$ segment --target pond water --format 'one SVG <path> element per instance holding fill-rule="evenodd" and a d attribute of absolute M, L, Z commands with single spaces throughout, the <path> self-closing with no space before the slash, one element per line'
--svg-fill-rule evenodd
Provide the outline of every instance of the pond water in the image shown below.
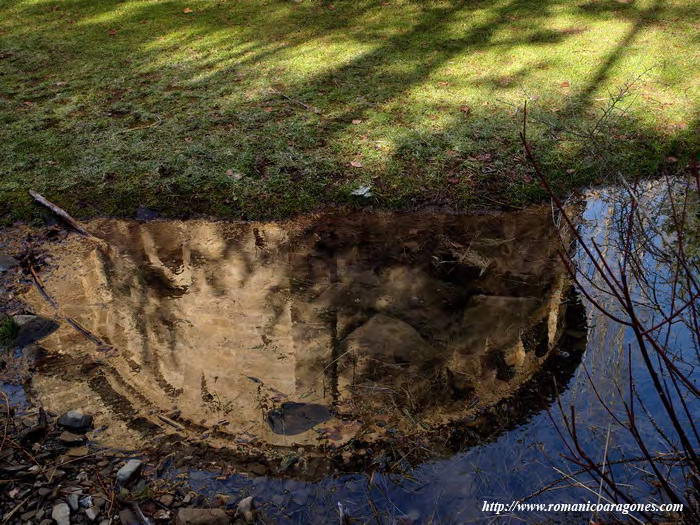
<path fill-rule="evenodd" d="M 209 467 L 187 467 L 174 460 L 164 475 L 188 478 L 192 486 L 206 494 L 253 495 L 267 520 L 282 523 L 336 523 L 339 504 L 360 523 L 470 523 L 494 517 L 481 509 L 483 502 L 522 499 L 576 469 L 560 456 L 567 450 L 553 423 L 562 420 L 557 403 L 575 406 L 583 425 L 582 442 L 600 450 L 607 440 L 618 456 L 635 453 L 629 438 L 615 427 L 595 397 L 614 398 L 628 374 L 628 332 L 581 300 L 558 256 L 559 249 L 573 240 L 553 223 L 550 207 L 538 207 L 518 212 L 488 215 L 353 213 L 329 212 L 280 223 L 96 220 L 86 225 L 107 247 L 73 236 L 41 246 L 49 262 L 40 272 L 49 301 L 34 288 L 22 299 L 40 315 L 57 320 L 61 326 L 41 342 L 50 357 L 31 381 L 30 395 L 55 413 L 78 407 L 95 414 L 96 443 L 134 450 L 185 440 L 198 444 Z M 615 231 L 615 204 L 609 193 L 591 194 L 585 202 L 570 207 L 585 238 L 609 239 Z M 587 502 L 596 497 L 579 487 L 565 486 L 535 496 L 533 502 Z M 619 469 L 620 481 L 639 485 L 639 502 L 656 501 L 660 498 L 628 470 Z M 647 381 L 636 385 L 652 414 L 660 409 Z M 580 523 L 591 516 L 549 514 L 533 518 Z M 681 328 L 675 335 L 679 346 L 690 344 Z M 587 376 L 597 377 L 595 393 Z"/>

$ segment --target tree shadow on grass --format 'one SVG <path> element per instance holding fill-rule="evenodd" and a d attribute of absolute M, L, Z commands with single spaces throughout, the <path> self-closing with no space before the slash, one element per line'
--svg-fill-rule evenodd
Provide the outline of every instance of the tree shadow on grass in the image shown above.
<path fill-rule="evenodd" d="M 525 0 L 429 3 L 407 2 L 421 9 L 408 15 L 397 10 L 393 18 L 377 15 L 378 2 L 339 3 L 333 12 L 326 3 L 238 3 L 231 10 L 209 5 L 188 15 L 182 2 L 126 3 L 78 1 L 28 4 L 19 16 L 26 22 L 11 33 L 10 54 L 24 38 L 45 45 L 46 34 L 31 35 L 33 18 L 42 19 L 42 30 L 55 38 L 56 50 L 42 49 L 42 58 L 34 60 L 27 49 L 16 50 L 18 70 L 34 88 L 9 92 L 9 99 L 21 107 L 18 97 L 35 97 L 21 111 L 28 113 L 48 101 L 46 112 L 26 120 L 36 125 L 23 148 L 12 150 L 17 187 L 38 186 L 70 208 L 79 206 L 86 185 L 93 203 L 78 214 L 127 214 L 143 201 L 169 214 L 208 213 L 227 216 L 262 217 L 283 216 L 329 203 L 347 201 L 349 189 L 360 181 L 374 181 L 377 204 L 403 207 L 424 203 L 441 203 L 460 209 L 473 205 L 478 194 L 492 193 L 493 201 L 509 197 L 503 188 L 522 186 L 527 169 L 518 150 L 518 113 L 499 104 L 464 108 L 458 100 L 430 127 L 423 126 L 424 115 L 413 112 L 411 93 L 458 57 L 477 61 L 482 52 L 506 57 L 526 46 L 553 46 L 576 36 L 578 30 L 546 28 L 549 19 L 570 2 Z M 656 0 L 650 7 L 586 3 L 579 9 L 592 19 L 619 17 L 633 24 L 581 89 L 567 98 L 559 113 L 575 120 L 590 111 L 592 99 L 641 32 L 664 16 L 697 16 L 695 7 L 685 11 Z M 315 72 L 284 76 L 298 66 L 286 63 L 314 40 L 351 42 L 360 46 L 347 56 L 330 56 Z M 537 70 L 556 66 L 543 59 L 524 63 L 515 73 L 485 75 L 464 82 L 497 90 L 522 82 Z M 55 81 L 63 76 L 70 78 L 72 96 L 90 101 L 63 121 L 52 116 L 51 98 L 62 94 Z M 57 196 L 50 164 L 30 150 L 43 146 L 58 151 L 73 178 Z M 370 142 L 376 145 L 378 161 L 354 170 L 351 162 L 354 145 L 371 151 Z M 355 122 L 382 123 L 382 129 L 355 133 Z M 654 135 L 641 123 L 628 118 L 626 128 L 644 135 Z M 105 42 L 105 50 L 92 45 L 76 56 L 74 45 L 82 38 L 86 43 Z M 172 54 L 191 47 L 192 55 L 172 61 Z M 381 133 L 391 133 L 388 153 L 382 150 Z M 92 65 L 103 74 L 103 82 L 86 72 Z M 544 129 L 534 139 L 552 138 Z M 567 161 L 566 155 L 553 155 L 552 161 Z M 673 138 L 684 142 L 689 130 Z M 668 140 L 657 133 L 651 141 Z M 454 190 L 454 179 L 459 180 L 461 190 Z M 575 163 L 576 147 L 568 155 Z M 584 180 L 571 177 L 573 185 Z"/>

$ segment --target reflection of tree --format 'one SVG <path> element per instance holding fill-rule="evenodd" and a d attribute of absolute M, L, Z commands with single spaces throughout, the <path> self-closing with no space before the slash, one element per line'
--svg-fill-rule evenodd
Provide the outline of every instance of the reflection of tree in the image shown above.
<path fill-rule="evenodd" d="M 285 422 L 284 406 L 328 406 L 341 420 L 363 422 L 331 433 L 347 439 L 343 431 L 365 432 L 378 422 L 403 433 L 430 429 L 502 402 L 527 383 L 549 357 L 567 323 L 564 299 L 568 287 L 556 258 L 558 238 L 546 208 L 509 215 L 465 217 L 442 215 L 404 215 L 326 213 L 284 225 L 205 223 L 97 221 L 91 227 L 116 249 L 98 256 L 87 246 L 71 246 L 55 256 L 61 262 L 51 280 L 51 293 L 66 309 L 119 350 L 107 374 L 108 380 L 129 385 L 123 394 L 138 413 L 146 398 L 149 406 L 178 406 L 182 421 L 212 426 L 225 416 L 230 424 L 219 433 L 236 436 L 243 428 L 276 443 L 285 433 L 269 434 L 265 414 L 279 412 Z M 70 353 L 80 351 L 80 344 L 64 333 L 54 344 Z M 75 276 L 65 269 L 82 264 L 81 285 L 76 287 Z M 306 431 L 299 439 L 313 441 L 315 434 Z M 386 433 L 376 426 L 374 440 Z"/>

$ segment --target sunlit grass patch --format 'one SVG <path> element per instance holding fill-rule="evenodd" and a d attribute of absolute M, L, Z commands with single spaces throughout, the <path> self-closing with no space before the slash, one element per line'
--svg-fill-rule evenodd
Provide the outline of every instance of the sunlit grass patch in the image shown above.
<path fill-rule="evenodd" d="M 692 150 L 698 114 L 700 56 L 694 31 L 700 19 L 698 6 L 688 0 L 584 1 L 481 0 L 476 2 L 395 0 L 391 2 L 259 1 L 29 1 L 6 3 L 0 7 L 0 174 L 0 213 L 8 220 L 32 216 L 26 189 L 35 188 L 79 216 L 131 214 L 142 204 L 172 215 L 203 213 L 231 217 L 278 217 L 350 199 L 348 189 L 372 181 L 372 204 L 399 207 L 439 204 L 461 209 L 501 202 L 519 204 L 536 198 L 518 140 L 522 104 L 527 100 L 532 114 L 531 138 L 549 172 L 563 188 L 604 181 L 621 169 L 652 175 L 666 156 L 681 158 Z M 610 102 L 611 93 L 632 79 L 638 79 L 610 121 L 608 157 L 592 157 L 585 147 L 556 147 L 556 142 L 573 139 L 566 130 L 592 127 Z"/>

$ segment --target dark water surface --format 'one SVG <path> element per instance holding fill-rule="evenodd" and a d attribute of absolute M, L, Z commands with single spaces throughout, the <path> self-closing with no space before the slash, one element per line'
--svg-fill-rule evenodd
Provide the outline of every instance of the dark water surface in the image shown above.
<path fill-rule="evenodd" d="M 580 300 L 556 252 L 572 240 L 555 228 L 550 207 L 508 214 L 471 216 L 424 214 L 321 214 L 286 223 L 246 223 L 97 220 L 87 226 L 111 246 L 105 251 L 77 237 L 45 247 L 52 265 L 44 273 L 45 289 L 60 307 L 54 310 L 35 290 L 24 298 L 39 314 L 59 320 L 61 327 L 41 342 L 52 357 L 31 383 L 31 395 L 54 412 L 77 408 L 96 413 L 96 426 L 107 426 L 96 440 L 106 446 L 135 449 L 183 437 L 233 452 L 228 471 L 223 477 L 224 460 L 210 470 L 173 468 L 166 475 L 187 475 L 192 486 L 208 494 L 253 495 L 267 520 L 282 523 L 337 523 L 339 504 L 360 523 L 393 523 L 406 518 L 418 523 L 470 523 L 493 518 L 482 510 L 483 502 L 520 500 L 575 469 L 560 457 L 566 450 L 552 423 L 561 419 L 555 399 L 576 407 L 585 428 L 581 441 L 594 447 L 608 440 L 620 454 L 633 450 L 627 436 L 612 428 L 583 370 L 598 378 L 598 394 L 612 398 L 628 373 L 626 355 L 630 334 Z M 584 207 L 571 206 L 585 236 L 610 237 L 615 206 L 606 194 L 591 195 Z M 586 502 L 596 497 L 576 486 L 538 494 L 532 501 Z M 651 412 L 659 409 L 647 384 L 637 385 Z M 639 501 L 656 501 L 656 496 L 640 485 Z M 178 419 L 181 429 L 164 424 L 161 416 Z M 64 320 L 75 320 L 91 337 L 78 332 Z M 572 523 L 585 522 L 590 516 L 568 516 Z M 676 335 L 680 346 L 688 336 L 680 329 Z M 552 514 L 527 519 L 566 519 Z"/>

